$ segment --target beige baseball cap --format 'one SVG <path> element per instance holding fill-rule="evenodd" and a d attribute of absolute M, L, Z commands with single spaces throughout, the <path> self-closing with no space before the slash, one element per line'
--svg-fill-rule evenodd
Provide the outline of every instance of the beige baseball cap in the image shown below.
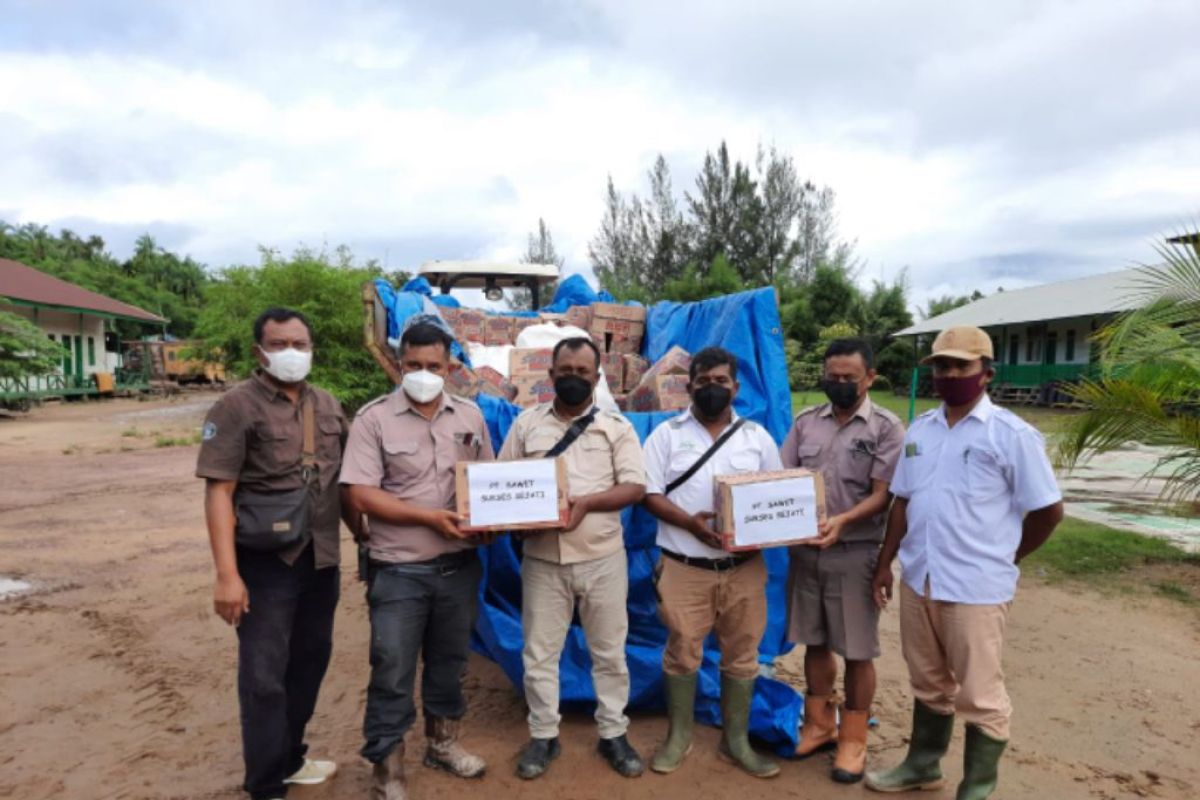
<path fill-rule="evenodd" d="M 994 359 L 991 337 L 981 329 L 973 326 L 955 326 L 943 330 L 933 342 L 931 354 L 921 360 L 921 364 L 928 364 L 936 357 L 944 357 L 970 361 L 978 360 L 982 358 Z"/>

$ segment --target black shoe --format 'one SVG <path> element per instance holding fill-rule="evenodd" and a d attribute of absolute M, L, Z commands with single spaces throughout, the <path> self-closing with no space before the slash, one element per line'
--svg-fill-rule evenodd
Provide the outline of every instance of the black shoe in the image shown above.
<path fill-rule="evenodd" d="M 606 759 L 611 767 L 623 777 L 632 778 L 640 776 L 644 770 L 644 765 L 641 758 L 634 748 L 629 744 L 625 735 L 608 739 L 600 739 L 597 748 L 600 755 Z"/>
<path fill-rule="evenodd" d="M 559 741 L 556 737 L 551 739 L 543 739 L 533 738 L 522 751 L 517 768 L 518 777 L 528 780 L 540 777 L 547 770 L 550 761 L 558 757 L 561 751 Z"/>

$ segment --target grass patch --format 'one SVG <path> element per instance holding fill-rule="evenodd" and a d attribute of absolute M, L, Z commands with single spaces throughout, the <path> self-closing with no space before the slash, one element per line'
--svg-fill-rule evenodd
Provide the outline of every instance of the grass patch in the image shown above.
<path fill-rule="evenodd" d="M 137 428 L 130 428 L 122 431 L 121 436 L 125 438 L 138 438 L 142 435 Z"/>
<path fill-rule="evenodd" d="M 909 400 L 907 396 L 898 396 L 888 391 L 872 391 L 870 395 L 872 402 L 893 412 L 906 424 L 908 419 Z M 792 392 L 792 412 L 795 414 L 808 407 L 828 402 L 824 393 L 819 390 Z M 917 398 L 916 405 L 916 415 L 939 405 L 939 401 L 931 398 Z"/>
<path fill-rule="evenodd" d="M 1112 574 L 1151 564 L 1194 564 L 1200 566 L 1200 555 L 1190 554 L 1162 539 L 1114 529 L 1100 524 L 1067 517 L 1046 544 L 1022 563 L 1023 567 L 1034 566 L 1041 567 L 1052 573 L 1074 577 Z"/>
<path fill-rule="evenodd" d="M 198 431 L 185 437 L 174 437 L 161 435 L 155 438 L 155 448 L 163 448 L 181 446 L 189 446 L 201 443 L 201 433 Z"/>
<path fill-rule="evenodd" d="M 1155 591 L 1162 596 L 1188 605 L 1200 605 L 1200 598 L 1195 597 L 1184 587 L 1178 583 L 1173 581 L 1157 581 L 1151 585 Z"/>

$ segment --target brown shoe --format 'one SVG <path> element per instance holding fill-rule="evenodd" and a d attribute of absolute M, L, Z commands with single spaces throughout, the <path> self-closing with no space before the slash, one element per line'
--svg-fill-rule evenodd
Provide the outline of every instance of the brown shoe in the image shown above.
<path fill-rule="evenodd" d="M 834 699 L 833 695 L 813 695 L 805 693 L 804 717 L 800 735 L 800 740 L 795 752 L 795 759 L 804 759 L 818 752 L 828 750 L 836 746 L 838 738 Z"/>
<path fill-rule="evenodd" d="M 371 794 L 371 800 L 408 800 L 403 760 L 405 748 L 402 740 L 383 760 L 373 765 Z"/>
<path fill-rule="evenodd" d="M 459 721 L 445 718 L 426 716 L 426 733 L 428 741 L 424 762 L 425 766 L 444 770 L 458 777 L 467 778 L 482 777 L 487 767 L 483 759 L 466 751 L 459 743 Z"/>
<path fill-rule="evenodd" d="M 837 750 L 832 771 L 832 780 L 841 783 L 855 783 L 862 779 L 865 769 L 869 712 L 850 710 L 843 707 L 841 711 L 841 724 L 838 736 Z"/>

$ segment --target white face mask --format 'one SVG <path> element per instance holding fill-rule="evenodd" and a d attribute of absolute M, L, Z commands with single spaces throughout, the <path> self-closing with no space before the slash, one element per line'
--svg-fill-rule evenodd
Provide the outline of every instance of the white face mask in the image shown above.
<path fill-rule="evenodd" d="M 270 352 L 262 351 L 268 362 L 264 370 L 283 383 L 297 383 L 305 379 L 311 370 L 312 353 L 300 351 L 294 348 L 288 348 L 281 351 Z"/>
<path fill-rule="evenodd" d="M 405 393 L 415 402 L 419 404 L 427 403 L 435 399 L 442 393 L 444 385 L 444 378 L 426 370 L 404 373 L 401 385 Z"/>

